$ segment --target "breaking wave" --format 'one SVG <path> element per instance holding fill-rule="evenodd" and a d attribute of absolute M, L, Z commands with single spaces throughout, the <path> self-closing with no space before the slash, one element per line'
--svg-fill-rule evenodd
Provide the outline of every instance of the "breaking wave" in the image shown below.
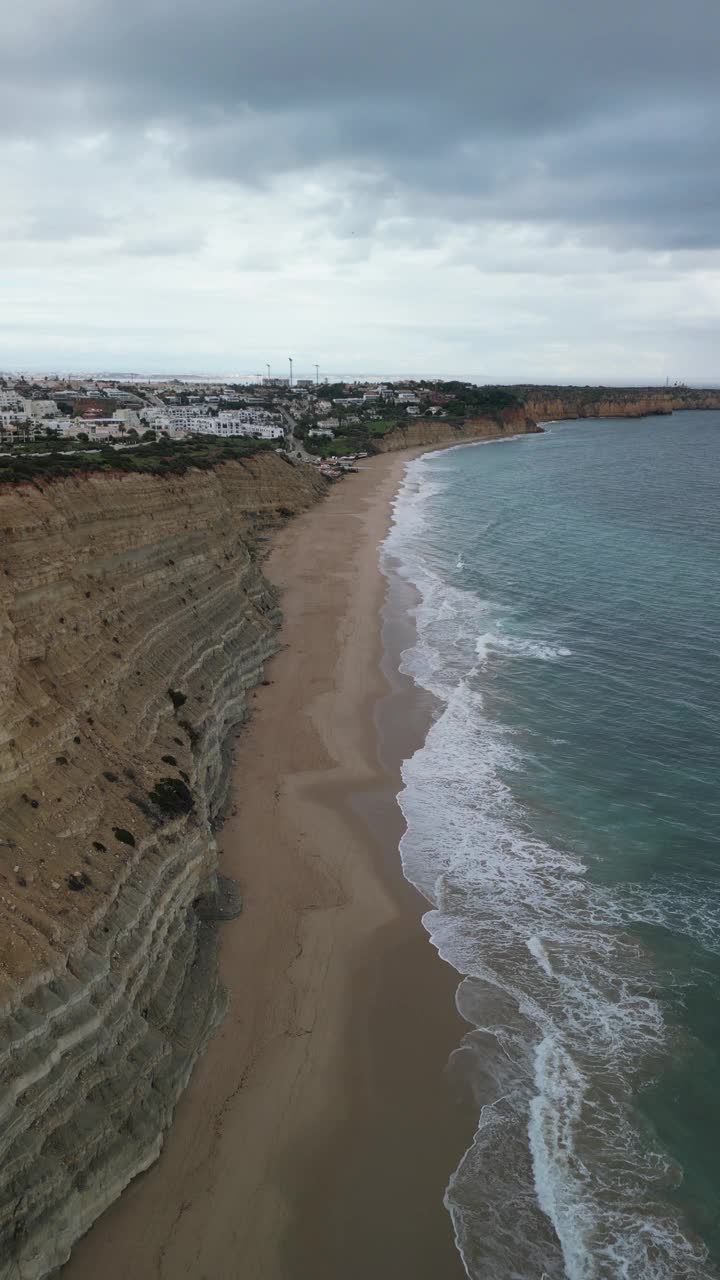
<path fill-rule="evenodd" d="M 445 488 L 427 459 L 411 462 L 395 505 L 394 522 L 383 548 L 383 568 L 413 584 L 418 594 L 415 644 L 402 655 L 401 669 L 440 702 L 423 746 L 403 765 L 400 805 L 408 827 L 400 845 L 404 873 L 432 905 L 423 920 L 436 949 L 463 977 L 456 1000 L 471 1028 L 450 1065 L 477 1103 L 478 1125 L 474 1140 L 448 1185 L 446 1200 L 467 1274 L 477 1280 L 536 1278 L 582 1280 L 700 1280 L 712 1275 L 703 1246 L 689 1238 L 664 1195 L 681 1177 L 681 1170 L 662 1154 L 631 1105 L 634 1092 L 651 1076 L 676 1033 L 665 1024 L 649 957 L 632 931 L 641 922 L 671 926 L 683 908 L 676 896 L 634 886 L 624 891 L 593 883 L 581 858 L 540 838 L 510 784 L 524 763 L 520 736 L 487 715 L 482 682 L 495 662 L 573 662 L 563 637 L 521 630 L 509 609 L 446 580 L 431 559 L 437 504 Z M 703 941 L 719 936 L 719 902 L 687 926 Z"/>

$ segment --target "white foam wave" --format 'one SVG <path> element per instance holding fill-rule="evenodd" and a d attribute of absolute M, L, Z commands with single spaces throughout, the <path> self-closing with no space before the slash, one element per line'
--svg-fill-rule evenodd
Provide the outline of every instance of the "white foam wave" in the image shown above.
<path fill-rule="evenodd" d="M 447 583 L 429 555 L 434 503 L 442 490 L 425 458 L 410 464 L 384 551 L 384 564 L 414 584 L 418 592 L 416 644 L 402 655 L 402 669 L 444 706 L 420 750 L 402 766 L 403 789 L 398 798 L 408 826 L 400 846 L 404 872 L 433 905 L 424 920 L 436 949 L 466 978 L 458 994 L 459 1008 L 475 1027 L 462 1051 L 470 1055 L 482 1043 L 473 1070 L 497 1081 L 496 1092 L 487 1094 L 475 1140 L 448 1187 L 447 1199 L 469 1276 L 512 1274 L 502 1268 L 520 1247 L 517 1221 L 526 1223 L 527 1273 L 574 1280 L 669 1280 L 678 1274 L 697 1280 L 710 1274 L 703 1249 L 689 1242 L 658 1191 L 673 1171 L 631 1122 L 627 1104 L 632 1084 L 666 1046 L 667 1032 L 643 953 L 626 932 L 634 920 L 654 920 L 659 900 L 638 890 L 624 897 L 589 882 L 583 862 L 535 837 L 503 777 L 521 762 L 513 736 L 486 717 L 476 677 L 492 656 L 553 661 L 571 656 L 566 647 L 546 638 L 514 635 L 506 610 Z M 502 1016 L 488 1020 L 488 1007 L 500 1000 Z M 553 1224 L 557 1241 L 542 1228 L 543 1215 Z M 530 1203 L 522 1179 L 535 1191 Z M 483 1197 L 472 1190 L 482 1180 Z"/>
<path fill-rule="evenodd" d="M 540 938 L 536 936 L 531 936 L 527 941 L 527 948 L 537 961 L 544 973 L 549 977 L 553 977 L 554 974 L 550 960 L 545 946 Z"/>
<path fill-rule="evenodd" d="M 487 660 L 493 651 L 521 658 L 530 658 L 546 661 L 552 661 L 572 656 L 571 650 L 564 646 L 526 637 L 509 635 L 498 630 L 484 633 L 477 638 L 475 650 L 483 663 Z"/>

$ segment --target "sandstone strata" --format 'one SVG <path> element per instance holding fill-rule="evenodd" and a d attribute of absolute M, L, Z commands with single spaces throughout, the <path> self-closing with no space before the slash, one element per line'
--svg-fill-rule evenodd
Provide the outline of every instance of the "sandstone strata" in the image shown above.
<path fill-rule="evenodd" d="M 0 1278 L 36 1280 L 66 1260 L 72 1243 L 136 1174 L 156 1159 L 179 1093 L 224 1007 L 216 975 L 212 913 L 217 887 L 214 829 L 224 803 L 231 733 L 247 715 L 247 691 L 260 677 L 263 661 L 277 646 L 278 603 L 258 568 L 257 549 L 266 529 L 318 498 L 325 484 L 312 470 L 266 454 L 168 480 L 145 475 L 99 476 L 0 490 Z M 237 905 L 227 890 L 218 896 L 218 917 L 233 913 Z"/>
<path fill-rule="evenodd" d="M 459 420 L 447 418 L 414 418 L 400 424 L 383 436 L 376 439 L 373 444 L 381 452 L 400 450 L 411 447 L 441 445 L 507 437 L 517 434 L 535 433 L 540 430 L 528 414 L 526 407 L 518 405 L 489 415 Z"/>
<path fill-rule="evenodd" d="M 720 390 L 706 389 L 677 388 L 672 390 L 671 397 L 673 410 L 696 409 L 720 409 Z"/>
<path fill-rule="evenodd" d="M 561 388 L 530 387 L 522 389 L 511 388 L 523 401 L 525 411 L 538 422 L 544 421 L 581 418 L 620 417 L 634 418 L 653 415 L 669 415 L 675 410 L 720 408 L 720 391 L 683 388 Z"/>

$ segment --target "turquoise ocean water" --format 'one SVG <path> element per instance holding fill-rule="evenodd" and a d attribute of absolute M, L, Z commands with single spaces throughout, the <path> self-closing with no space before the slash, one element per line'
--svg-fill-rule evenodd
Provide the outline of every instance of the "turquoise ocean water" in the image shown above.
<path fill-rule="evenodd" d="M 543 436 L 449 450 L 410 463 L 384 551 L 385 565 L 417 588 L 417 643 L 403 654 L 402 668 L 437 698 L 437 714 L 423 747 L 404 765 L 400 803 L 408 823 L 401 850 L 405 872 L 432 904 L 424 921 L 438 950 L 464 975 L 457 1001 L 470 1027 L 449 1068 L 474 1099 L 479 1123 L 474 1139 L 448 1187 L 447 1203 L 468 1274 L 476 1279 L 666 1280 L 720 1275 L 720 420 L 720 412 L 699 412 L 659 418 L 551 423 Z"/>

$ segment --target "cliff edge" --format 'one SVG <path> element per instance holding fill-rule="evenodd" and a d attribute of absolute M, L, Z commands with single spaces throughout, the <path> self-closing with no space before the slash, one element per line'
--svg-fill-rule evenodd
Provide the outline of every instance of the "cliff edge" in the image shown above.
<path fill-rule="evenodd" d="M 526 411 L 526 407 L 518 404 L 486 415 L 463 418 L 409 418 L 407 422 L 403 421 L 384 435 L 373 439 L 373 446 L 377 452 L 387 452 L 416 447 L 467 443 L 485 439 L 498 439 L 519 434 L 533 434 L 541 430 Z"/>
<path fill-rule="evenodd" d="M 625 417 L 634 418 L 655 415 L 667 415 L 676 410 L 720 408 L 720 391 L 711 389 L 631 387 L 624 388 L 588 387 L 515 386 L 506 388 L 520 399 L 526 412 L 537 421 L 583 418 Z"/>
<path fill-rule="evenodd" d="M 180 477 L 92 474 L 51 483 L 0 487 L 0 1270 L 2 1280 L 38 1280 L 66 1260 L 73 1243 L 133 1177 L 157 1157 L 179 1093 L 224 1007 L 216 973 L 213 919 L 233 906 L 218 893 L 214 835 L 226 793 L 230 736 L 247 715 L 247 691 L 261 676 L 263 660 L 276 649 L 279 607 L 257 564 L 257 548 L 268 530 L 321 497 L 326 483 L 311 469 L 267 453 Z"/>

